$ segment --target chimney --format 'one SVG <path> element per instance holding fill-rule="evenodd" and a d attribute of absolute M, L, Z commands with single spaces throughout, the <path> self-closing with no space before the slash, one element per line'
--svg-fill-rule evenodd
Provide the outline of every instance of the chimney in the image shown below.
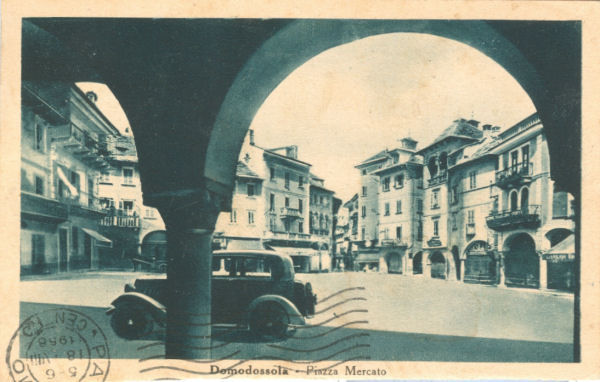
<path fill-rule="evenodd" d="M 290 145 L 292 146 L 288 146 L 285 148 L 286 152 L 286 156 L 290 158 L 297 159 L 298 153 L 298 146 L 294 145 Z"/>
<path fill-rule="evenodd" d="M 87 91 L 89 92 L 85 93 L 86 97 L 93 103 L 96 103 L 98 99 L 98 97 L 96 93 L 92 91 Z"/>
<path fill-rule="evenodd" d="M 477 128 L 478 127 L 480 122 L 476 120 L 470 120 L 466 122 L 473 126 Z"/>
<path fill-rule="evenodd" d="M 403 149 L 413 150 L 417 150 L 416 149 L 418 142 L 415 140 L 409 137 L 406 137 L 400 140 Z"/>
<path fill-rule="evenodd" d="M 249 144 L 253 146 L 255 145 L 254 137 L 254 133 L 253 129 L 249 129 Z"/>

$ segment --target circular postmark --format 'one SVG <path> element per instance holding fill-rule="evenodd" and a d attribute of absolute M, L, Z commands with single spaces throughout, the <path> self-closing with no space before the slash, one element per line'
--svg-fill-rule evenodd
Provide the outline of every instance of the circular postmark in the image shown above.
<path fill-rule="evenodd" d="M 64 381 L 91 382 L 98 382 L 105 381 L 109 371 L 110 365 L 109 349 L 106 337 L 98 325 L 89 317 L 75 310 L 64 308 L 56 308 L 47 310 L 31 315 L 23 321 L 11 339 L 7 349 L 6 361 L 13 381 L 18 382 L 60 382 Z"/>

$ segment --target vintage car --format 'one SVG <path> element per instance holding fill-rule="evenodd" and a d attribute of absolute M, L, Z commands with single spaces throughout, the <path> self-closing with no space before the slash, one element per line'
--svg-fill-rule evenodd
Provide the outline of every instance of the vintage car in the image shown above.
<path fill-rule="evenodd" d="M 231 324 L 250 329 L 252 333 L 261 338 L 283 338 L 290 328 L 306 324 L 304 318 L 314 315 L 316 296 L 312 290 L 311 284 L 296 281 L 291 257 L 269 250 L 220 250 L 213 252 L 212 267 L 212 309 L 211 316 L 212 324 Z M 155 325 L 165 326 L 168 303 L 166 296 L 166 277 L 161 277 L 135 279 L 134 285 L 126 284 L 124 293 L 112 302 L 112 306 L 107 312 L 111 317 L 111 326 L 117 335 L 126 339 L 142 339 L 152 332 Z"/>

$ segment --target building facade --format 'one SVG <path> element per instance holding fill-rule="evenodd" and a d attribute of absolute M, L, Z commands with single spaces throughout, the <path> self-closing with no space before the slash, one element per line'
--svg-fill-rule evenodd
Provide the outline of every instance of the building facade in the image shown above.
<path fill-rule="evenodd" d="M 233 196 L 231 213 L 221 213 L 217 222 L 216 231 L 224 245 L 234 244 L 239 246 L 240 241 L 246 242 L 248 246 L 261 247 L 265 245 L 291 256 L 297 271 L 304 272 L 331 270 L 331 261 L 333 209 L 333 191 L 325 189 L 324 181 L 309 172 L 312 165 L 298 159 L 298 146 L 289 146 L 272 149 L 265 149 L 254 144 L 254 132 L 250 130 L 242 147 L 236 175 L 236 186 Z"/>
<path fill-rule="evenodd" d="M 428 277 L 505 286 L 573 290 L 574 214 L 571 195 L 555 188 L 550 176 L 548 148 L 538 116 L 534 114 L 501 133 L 499 126 L 483 125 L 480 129 L 478 121 L 457 119 L 429 145 L 403 160 L 395 156 L 396 150 L 384 150 L 355 167 L 361 171 L 362 191 L 344 205 L 350 215 L 346 241 L 356 244 L 354 250 L 349 246 L 356 270 L 377 266 L 380 272 L 412 274 Z M 373 190 L 374 176 L 378 181 L 378 191 Z M 371 211 L 376 219 L 367 219 Z"/>
<path fill-rule="evenodd" d="M 86 95 L 73 85 L 60 83 L 41 83 L 22 82 L 21 155 L 21 275 L 42 274 L 94 269 L 99 269 L 102 255 L 111 251 L 112 241 L 99 233 L 99 221 L 107 214 L 97 198 L 97 181 L 101 174 L 109 165 L 106 137 L 119 135 L 118 131 L 94 105 L 94 93 Z"/>

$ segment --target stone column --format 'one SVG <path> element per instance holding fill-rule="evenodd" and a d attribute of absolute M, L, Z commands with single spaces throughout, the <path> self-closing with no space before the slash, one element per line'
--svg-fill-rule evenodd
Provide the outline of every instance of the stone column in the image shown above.
<path fill-rule="evenodd" d="M 505 280 L 504 258 L 504 253 L 500 252 L 500 255 L 498 259 L 498 266 L 499 280 L 498 287 L 506 287 Z"/>
<path fill-rule="evenodd" d="M 460 279 L 463 283 L 464 282 L 465 272 L 465 267 L 466 259 L 460 259 Z"/>
<path fill-rule="evenodd" d="M 539 262 L 539 278 L 540 290 L 543 290 L 547 289 L 547 260 L 542 259 L 540 255 Z"/>
<path fill-rule="evenodd" d="M 167 235 L 167 320 L 165 350 L 166 358 L 185 359 L 211 359 L 211 284 L 212 236 L 220 208 L 220 202 L 217 196 L 203 190 L 194 191 L 176 192 L 163 196 L 157 201 L 155 195 L 150 198 L 159 210 L 165 223 Z"/>

